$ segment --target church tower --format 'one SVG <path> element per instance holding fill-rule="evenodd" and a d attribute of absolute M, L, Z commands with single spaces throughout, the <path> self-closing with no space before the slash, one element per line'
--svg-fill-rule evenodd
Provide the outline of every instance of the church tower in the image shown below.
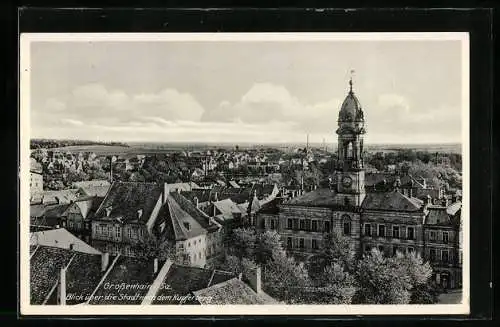
<path fill-rule="evenodd" d="M 360 103 L 354 93 L 353 88 L 352 77 L 349 82 L 349 92 L 343 102 L 339 113 L 338 122 L 338 129 L 335 131 L 338 136 L 338 160 L 335 173 L 336 177 L 336 186 L 337 198 L 342 205 L 351 206 L 360 206 L 365 196 L 363 150 L 363 136 L 366 132 L 364 126 L 364 114 Z"/>

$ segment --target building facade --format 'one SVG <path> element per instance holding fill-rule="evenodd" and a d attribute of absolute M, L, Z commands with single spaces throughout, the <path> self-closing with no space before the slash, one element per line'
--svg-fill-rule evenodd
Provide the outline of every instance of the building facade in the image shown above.
<path fill-rule="evenodd" d="M 321 188 L 294 196 L 285 202 L 263 207 L 257 214 L 256 227 L 259 231 L 274 230 L 280 233 L 283 243 L 290 252 L 301 255 L 309 260 L 322 251 L 324 234 L 333 232 L 343 235 L 349 240 L 353 253 L 358 257 L 374 248 L 389 256 L 396 255 L 397 252 L 418 254 L 431 264 L 434 271 L 433 280 L 444 288 L 453 288 L 461 286 L 461 255 L 459 238 L 460 220 L 460 202 L 454 203 L 449 206 L 435 207 L 437 202 L 425 195 L 426 202 L 417 197 L 420 189 L 427 190 L 425 183 L 408 177 L 408 183 L 399 181 L 387 188 L 380 187 L 367 190 L 365 186 L 365 171 L 363 153 L 363 137 L 366 132 L 363 110 L 359 101 L 355 95 L 350 80 L 350 89 L 340 109 L 336 133 L 338 137 L 338 157 L 333 173 L 334 179 L 328 188 Z M 438 192 L 436 197 L 441 198 L 442 194 Z M 382 184 L 387 182 L 383 179 Z"/>

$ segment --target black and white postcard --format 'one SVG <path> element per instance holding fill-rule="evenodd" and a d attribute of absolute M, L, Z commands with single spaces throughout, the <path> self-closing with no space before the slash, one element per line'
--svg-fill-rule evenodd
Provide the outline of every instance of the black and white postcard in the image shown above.
<path fill-rule="evenodd" d="M 467 33 L 195 33 L 21 34 L 20 65 L 21 119 L 20 302 L 22 315 L 125 315 L 258 315 L 469 314 L 469 41 Z"/>

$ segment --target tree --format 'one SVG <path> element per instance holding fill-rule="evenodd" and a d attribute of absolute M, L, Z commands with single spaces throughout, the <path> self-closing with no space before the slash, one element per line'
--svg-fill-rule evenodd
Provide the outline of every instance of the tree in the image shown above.
<path fill-rule="evenodd" d="M 410 290 L 412 286 L 410 276 L 405 273 L 405 269 L 398 266 L 396 262 L 385 257 L 377 249 L 373 249 L 370 254 L 365 255 L 358 263 L 356 271 L 356 279 L 359 287 L 355 297 L 355 302 L 365 304 L 406 304 L 410 302 Z"/>
<path fill-rule="evenodd" d="M 254 229 L 248 228 L 238 228 L 233 230 L 230 238 L 233 246 L 231 253 L 240 259 L 244 257 L 248 258 L 252 258 L 254 254 L 254 251 L 256 243 L 257 237 Z"/>
<path fill-rule="evenodd" d="M 329 233 L 325 233 L 324 238 L 324 245 L 322 249 L 322 255 L 324 256 L 326 265 L 329 265 L 335 262 L 341 263 L 345 269 L 351 270 L 353 267 L 355 258 L 354 257 L 354 252 L 351 246 L 350 239 L 342 235 L 337 231 Z"/>
<path fill-rule="evenodd" d="M 408 304 L 412 299 L 417 300 L 424 297 L 422 293 L 432 273 L 432 269 L 428 263 L 424 263 L 420 256 L 413 254 L 405 254 L 397 253 L 395 257 L 386 258 L 377 249 L 373 249 L 370 254 L 364 255 L 356 267 L 356 279 L 359 287 L 355 297 L 357 303 L 370 304 Z"/>
<path fill-rule="evenodd" d="M 142 258 L 149 259 L 154 259 L 165 260 L 169 259 L 175 261 L 176 252 L 173 244 L 166 240 L 161 240 L 153 235 L 148 235 L 142 240 L 135 244 L 134 249 L 137 256 Z"/>
<path fill-rule="evenodd" d="M 350 304 L 356 292 L 355 280 L 353 276 L 344 270 L 342 266 L 336 263 L 334 263 L 325 267 L 322 273 L 318 279 L 316 279 L 315 286 L 309 294 L 310 300 L 310 304 Z"/>
<path fill-rule="evenodd" d="M 294 262 L 296 261 L 292 258 L 287 256 L 284 250 L 274 252 L 271 258 L 264 267 L 264 276 L 263 287 L 266 292 L 273 297 L 288 304 L 304 304 L 308 303 L 309 298 L 307 294 L 309 288 L 311 284 L 306 270 L 303 264 Z"/>
<path fill-rule="evenodd" d="M 275 231 L 267 231 L 260 234 L 256 237 L 255 251 L 254 255 L 255 257 L 255 261 L 260 264 L 266 264 L 272 257 L 273 253 L 283 250 L 279 233 Z"/>

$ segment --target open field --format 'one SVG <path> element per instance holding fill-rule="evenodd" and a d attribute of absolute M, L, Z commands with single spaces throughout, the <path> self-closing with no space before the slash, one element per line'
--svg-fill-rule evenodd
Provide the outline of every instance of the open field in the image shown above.
<path fill-rule="evenodd" d="M 120 146 L 98 145 L 75 145 L 50 149 L 54 151 L 69 152 L 73 153 L 84 152 L 93 152 L 97 154 L 121 155 L 128 154 L 146 154 L 165 153 L 184 150 L 193 151 L 202 151 L 219 148 L 228 149 L 234 149 L 237 144 L 223 143 L 225 144 L 209 143 L 129 143 L 129 147 Z M 365 149 L 370 152 L 392 152 L 400 150 L 407 150 L 452 153 L 461 153 L 461 144 L 366 144 Z M 301 147 L 305 147 L 305 144 L 273 144 L 238 144 L 240 149 L 259 148 L 274 148 L 284 150 L 289 150 Z M 323 144 L 310 144 L 309 146 L 315 148 L 323 148 Z M 328 145 L 329 150 L 335 150 L 336 146 Z"/>

